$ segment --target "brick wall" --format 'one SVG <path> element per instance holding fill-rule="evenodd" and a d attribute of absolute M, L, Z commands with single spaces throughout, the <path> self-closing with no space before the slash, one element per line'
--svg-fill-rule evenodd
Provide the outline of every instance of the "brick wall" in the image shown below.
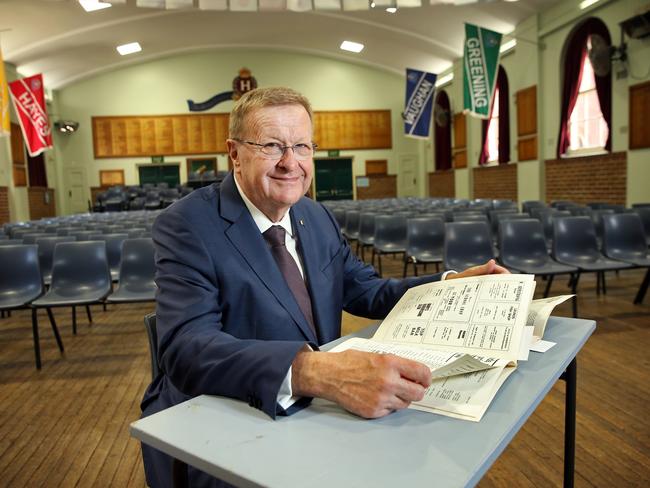
<path fill-rule="evenodd" d="M 54 196 L 54 189 L 39 187 L 28 187 L 28 197 L 30 213 L 30 219 L 35 220 L 47 217 L 52 217 L 56 216 L 56 212 Z M 46 203 L 46 193 L 49 196 Z"/>
<path fill-rule="evenodd" d="M 360 200 L 364 199 L 387 198 L 393 198 L 397 196 L 397 177 L 394 175 L 369 175 L 367 177 L 369 181 L 369 187 L 361 187 L 357 186 L 357 199 Z"/>
<path fill-rule="evenodd" d="M 585 157 L 545 161 L 545 172 L 546 202 L 551 202 L 557 200 L 568 200 L 583 204 L 591 202 L 602 202 L 626 205 L 626 176 L 627 156 L 625 151 L 616 153 Z"/>
<path fill-rule="evenodd" d="M 429 173 L 429 196 L 434 197 L 444 197 L 455 198 L 455 174 L 453 170 L 444 170 L 442 171 L 437 171 Z"/>
<path fill-rule="evenodd" d="M 8 187 L 0 187 L 0 224 L 10 222 L 9 202 L 8 197 Z"/>
<path fill-rule="evenodd" d="M 473 168 L 473 198 L 503 199 L 517 201 L 518 197 L 517 180 L 517 164 L 503 164 L 495 166 Z"/>

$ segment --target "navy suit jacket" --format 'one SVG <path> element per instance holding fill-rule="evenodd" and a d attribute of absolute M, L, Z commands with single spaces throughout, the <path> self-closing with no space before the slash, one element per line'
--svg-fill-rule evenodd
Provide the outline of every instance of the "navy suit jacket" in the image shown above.
<path fill-rule="evenodd" d="M 379 319 L 385 316 L 409 287 L 441 278 L 437 275 L 401 280 L 379 278 L 372 267 L 361 262 L 352 252 L 332 215 L 324 206 L 305 197 L 291 207 L 290 214 L 310 294 L 318 338 L 314 335 L 283 277 L 264 239 L 240 196 L 231 172 L 219 187 L 212 186 L 196 190 L 161 213 L 153 227 L 156 256 L 158 358 L 162 372 L 147 389 L 142 405 L 145 416 L 201 394 L 219 395 L 241 399 L 272 417 L 286 413 L 276 402 L 278 391 L 297 352 L 308 342 L 314 347 L 340 337 L 341 310 L 360 316 Z"/>

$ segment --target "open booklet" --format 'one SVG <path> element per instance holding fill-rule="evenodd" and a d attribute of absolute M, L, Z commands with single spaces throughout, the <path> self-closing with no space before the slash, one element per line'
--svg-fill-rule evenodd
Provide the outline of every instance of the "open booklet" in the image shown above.
<path fill-rule="evenodd" d="M 535 283 L 533 275 L 510 274 L 506 275 L 488 275 L 434 282 L 409 289 L 394 307 L 371 339 L 351 338 L 331 350 L 335 352 L 351 349 L 380 353 L 391 353 L 424 363 L 431 369 L 432 382 L 421 401 L 412 403 L 410 408 L 427 411 L 466 420 L 480 421 L 499 388 L 516 368 L 518 360 L 526 359 L 532 338 L 537 332 L 541 335 L 553 307 L 570 296 L 543 300 L 531 306 Z"/>

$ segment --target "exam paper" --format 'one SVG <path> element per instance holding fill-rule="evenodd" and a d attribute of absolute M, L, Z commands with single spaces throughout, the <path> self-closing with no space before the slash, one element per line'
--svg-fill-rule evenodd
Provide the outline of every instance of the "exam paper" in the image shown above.
<path fill-rule="evenodd" d="M 528 315 L 526 325 L 534 327 L 533 334 L 533 343 L 539 341 L 543 336 L 546 324 L 553 310 L 557 306 L 575 295 L 559 295 L 561 296 L 532 300 L 528 309 Z"/>

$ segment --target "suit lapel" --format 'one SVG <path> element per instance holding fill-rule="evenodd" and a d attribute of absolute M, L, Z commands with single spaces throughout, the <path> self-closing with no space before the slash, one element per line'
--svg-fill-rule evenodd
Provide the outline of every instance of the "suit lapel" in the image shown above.
<path fill-rule="evenodd" d="M 232 223 L 225 229 L 225 234 L 253 271 L 291 316 L 308 339 L 317 343 L 317 340 L 302 313 L 294 297 L 267 246 L 259 230 L 239 194 L 235 185 L 232 172 L 223 181 L 220 188 L 220 210 L 222 218 Z"/>

